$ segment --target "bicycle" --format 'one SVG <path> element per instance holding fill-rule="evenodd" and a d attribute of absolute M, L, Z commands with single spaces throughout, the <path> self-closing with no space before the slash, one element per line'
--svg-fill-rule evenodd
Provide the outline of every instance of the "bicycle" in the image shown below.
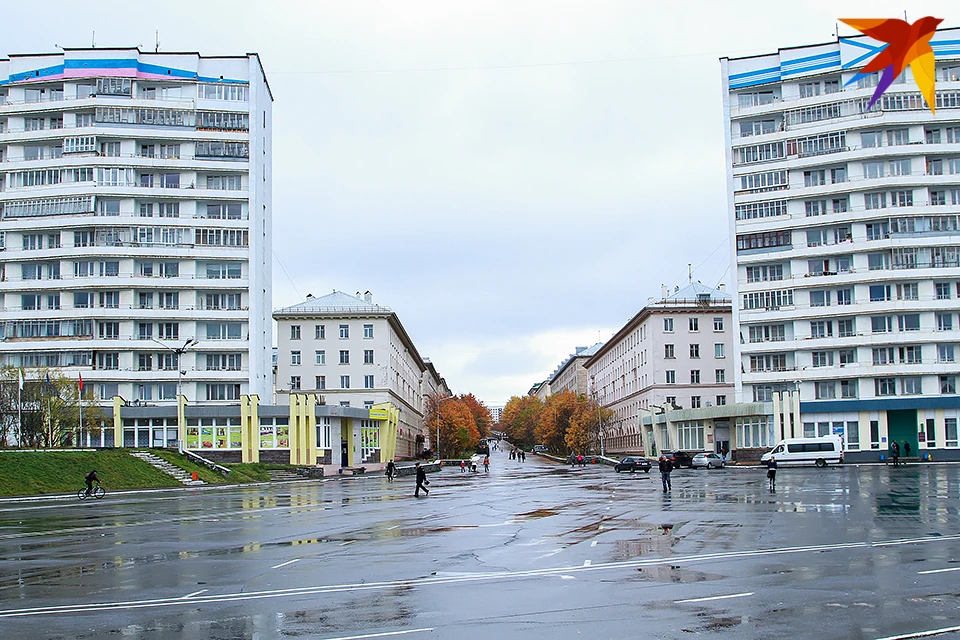
<path fill-rule="evenodd" d="M 91 495 L 94 499 L 101 499 L 105 496 L 105 491 L 99 482 L 93 487 Z M 78 491 L 77 498 L 82 501 L 91 496 L 87 495 L 87 488 L 85 487 Z"/>

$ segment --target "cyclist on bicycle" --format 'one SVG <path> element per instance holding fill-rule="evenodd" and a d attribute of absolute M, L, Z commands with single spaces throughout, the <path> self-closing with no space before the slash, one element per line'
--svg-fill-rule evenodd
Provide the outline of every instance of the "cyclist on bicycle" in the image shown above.
<path fill-rule="evenodd" d="M 86 491 L 86 496 L 92 495 L 93 491 L 93 483 L 95 482 L 99 483 L 99 478 L 98 478 L 96 470 L 92 470 L 92 471 L 85 475 Z"/>

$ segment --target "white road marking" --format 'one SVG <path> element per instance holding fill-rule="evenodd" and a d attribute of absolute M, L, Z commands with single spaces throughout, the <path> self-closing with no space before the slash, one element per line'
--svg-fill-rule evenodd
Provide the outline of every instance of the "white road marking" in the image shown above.
<path fill-rule="evenodd" d="M 960 571 L 960 567 L 956 567 L 954 568 L 949 568 L 933 570 L 919 571 L 918 574 L 920 575 L 924 575 L 941 573 L 957 571 Z"/>
<path fill-rule="evenodd" d="M 585 560 L 582 566 L 584 567 L 588 567 L 592 565 L 592 561 L 590 560 Z"/>
<path fill-rule="evenodd" d="M 753 595 L 753 592 L 744 592 L 744 593 L 698 598 L 675 601 L 676 604 L 691 603 L 695 603 L 736 598 L 747 597 Z"/>
<path fill-rule="evenodd" d="M 434 631 L 434 628 L 422 628 L 420 629 L 406 630 L 391 632 L 387 632 L 359 635 L 334 638 L 326 639 L 329 640 L 360 640 L 368 638 L 374 638 L 403 635 L 407 634 Z"/>
<path fill-rule="evenodd" d="M 597 565 L 556 567 L 515 571 L 503 571 L 456 577 L 431 576 L 422 578 L 347 584 L 321 585 L 273 590 L 200 595 L 191 599 L 171 598 L 93 603 L 86 602 L 53 606 L 0 610 L 0 618 L 7 618 L 74 613 L 85 613 L 176 606 L 185 604 L 234 602 L 278 598 L 302 597 L 320 594 L 386 590 L 401 587 L 423 587 L 456 583 L 516 580 L 549 576 L 559 576 L 565 579 L 573 579 L 576 573 L 592 571 L 617 571 L 668 564 L 691 564 L 741 560 L 747 557 L 776 556 L 844 550 L 866 550 L 898 544 L 922 544 L 955 542 L 960 540 L 960 533 L 954 535 L 891 541 L 880 543 L 862 542 L 729 551 L 663 558 L 646 558 L 603 563 Z M 923 632 L 929 635 L 949 632 L 949 630 L 938 630 L 933 632 Z M 908 636 L 902 638 L 924 637 L 918 635 Z M 729 597 L 741 597 L 745 594 L 737 594 Z M 898 637 L 881 640 L 896 640 Z"/>
<path fill-rule="evenodd" d="M 299 557 L 298 559 L 294 559 L 277 565 L 272 566 L 271 569 L 277 569 L 300 561 Z"/>
<path fill-rule="evenodd" d="M 208 589 L 203 589 L 183 596 L 184 599 L 190 598 L 204 593 L 210 590 Z"/>
<path fill-rule="evenodd" d="M 394 530 L 400 527 L 400 525 L 395 525 L 388 528 L 387 529 L 388 531 L 393 530 Z"/>
<path fill-rule="evenodd" d="M 340 544 L 339 546 L 345 546 L 356 542 L 356 540 L 349 540 Z"/>
<path fill-rule="evenodd" d="M 597 546 L 598 542 L 599 541 L 595 540 L 593 541 L 592 541 L 590 546 L 593 547 Z"/>
<path fill-rule="evenodd" d="M 955 627 L 950 627 L 931 630 L 919 632 L 879 638 L 878 640 L 907 640 L 917 638 L 927 637 L 960 631 L 960 626 L 953 626 Z"/>

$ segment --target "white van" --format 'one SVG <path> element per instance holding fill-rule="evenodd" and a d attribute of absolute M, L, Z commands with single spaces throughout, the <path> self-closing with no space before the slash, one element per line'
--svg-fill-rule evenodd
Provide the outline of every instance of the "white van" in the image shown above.
<path fill-rule="evenodd" d="M 761 457 L 761 462 L 766 464 L 773 455 L 778 465 L 788 466 L 814 464 L 819 467 L 825 467 L 829 464 L 838 464 L 843 462 L 842 442 L 839 436 L 825 436 L 816 438 L 795 438 L 785 439 L 778 443 L 775 448 Z"/>

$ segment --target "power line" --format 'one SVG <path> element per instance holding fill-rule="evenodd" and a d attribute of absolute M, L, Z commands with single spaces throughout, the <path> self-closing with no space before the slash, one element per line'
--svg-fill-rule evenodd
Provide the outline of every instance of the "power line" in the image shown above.
<path fill-rule="evenodd" d="M 740 51 L 708 52 L 624 58 L 516 64 L 463 66 L 451 67 L 388 68 L 384 69 L 336 70 L 271 70 L 269 75 L 334 75 L 408 73 L 413 72 L 447 72 L 520 69 L 572 66 L 580 66 L 642 62 L 658 60 L 739 54 L 754 51 L 752 50 L 742 50 Z"/>
<path fill-rule="evenodd" d="M 279 265 L 293 288 L 298 297 L 298 299 L 302 299 L 303 297 L 299 292 L 293 280 L 286 269 L 283 263 L 280 259 L 277 253 L 274 250 L 273 255 Z"/>

